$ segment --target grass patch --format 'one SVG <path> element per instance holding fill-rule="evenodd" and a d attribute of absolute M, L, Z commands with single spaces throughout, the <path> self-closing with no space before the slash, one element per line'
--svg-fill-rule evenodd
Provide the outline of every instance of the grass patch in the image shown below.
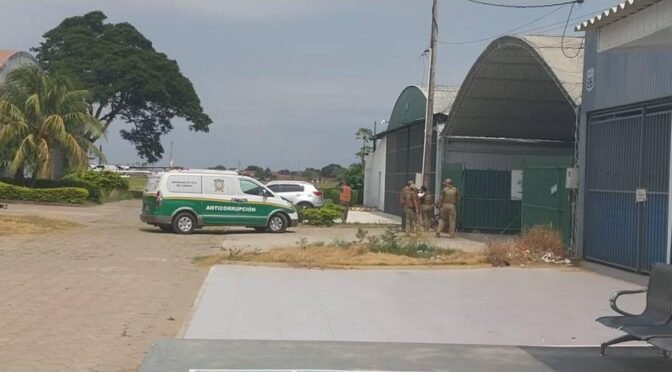
<path fill-rule="evenodd" d="M 0 236 L 13 235 L 40 234 L 66 230 L 80 226 L 72 222 L 32 216 L 0 216 Z"/>
<path fill-rule="evenodd" d="M 147 176 L 143 175 L 132 175 L 126 179 L 128 182 L 129 187 L 128 190 L 131 191 L 143 191 L 147 181 Z"/>
<path fill-rule="evenodd" d="M 436 266 L 459 265 L 482 265 L 487 263 L 485 253 L 468 253 L 458 250 L 438 249 L 427 243 L 420 238 L 401 238 L 395 230 L 390 228 L 383 234 L 379 236 L 368 236 L 367 230 L 359 229 L 356 241 L 335 240 L 331 242 L 309 242 L 305 238 L 297 241 L 295 247 L 280 248 L 267 251 L 250 251 L 223 249 L 218 255 L 196 257 L 192 260 L 196 264 L 207 266 L 228 263 L 280 264 L 295 267 L 313 267 L 320 268 L 394 266 Z"/>
<path fill-rule="evenodd" d="M 488 243 L 486 250 L 486 258 L 489 263 L 497 267 L 515 265 L 544 264 L 571 264 L 568 255 L 568 251 L 564 243 L 560 232 L 548 225 L 538 225 L 532 227 L 525 231 L 520 235 L 507 240 Z"/>

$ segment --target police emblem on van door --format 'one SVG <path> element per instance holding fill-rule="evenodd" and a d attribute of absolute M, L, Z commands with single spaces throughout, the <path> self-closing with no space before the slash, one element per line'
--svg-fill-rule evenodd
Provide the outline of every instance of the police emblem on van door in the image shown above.
<path fill-rule="evenodd" d="M 221 179 L 215 179 L 214 182 L 215 193 L 224 193 L 225 181 Z"/>

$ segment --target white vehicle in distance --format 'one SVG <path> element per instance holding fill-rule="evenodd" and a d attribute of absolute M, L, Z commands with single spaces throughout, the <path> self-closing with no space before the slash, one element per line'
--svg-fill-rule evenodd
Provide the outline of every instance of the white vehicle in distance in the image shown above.
<path fill-rule="evenodd" d="M 323 206 L 323 194 L 319 189 L 310 182 L 300 181 L 279 180 L 267 183 L 266 186 L 276 194 L 288 200 L 296 206 L 302 208 L 319 208 Z"/>

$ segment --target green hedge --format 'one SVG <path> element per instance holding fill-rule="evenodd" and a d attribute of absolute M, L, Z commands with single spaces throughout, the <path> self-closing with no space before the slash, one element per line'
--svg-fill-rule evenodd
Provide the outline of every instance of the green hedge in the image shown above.
<path fill-rule="evenodd" d="M 115 190 L 118 191 L 127 191 L 129 188 L 129 184 L 127 179 L 121 177 L 120 173 L 106 171 L 100 172 L 89 171 L 82 174 L 76 177 L 93 183 L 99 186 L 102 190 L 107 192 Z M 63 178 L 67 178 L 67 176 Z"/>
<path fill-rule="evenodd" d="M 31 188 L 3 183 L 0 182 L 0 200 L 16 200 L 23 201 L 46 202 L 50 202 L 74 204 L 82 204 L 86 202 L 89 197 L 89 193 L 86 189 L 69 187 L 44 189 L 36 188 Z"/>
<path fill-rule="evenodd" d="M 103 192 L 102 188 L 92 182 L 78 178 L 74 175 L 69 175 L 59 180 L 41 179 L 36 180 L 35 185 L 31 188 L 42 189 L 67 188 L 82 188 L 88 190 L 88 200 L 98 203 L 102 202 Z M 0 182 L 18 186 L 31 187 L 31 181 L 27 180 L 24 182 L 19 182 L 13 179 L 0 178 Z"/>

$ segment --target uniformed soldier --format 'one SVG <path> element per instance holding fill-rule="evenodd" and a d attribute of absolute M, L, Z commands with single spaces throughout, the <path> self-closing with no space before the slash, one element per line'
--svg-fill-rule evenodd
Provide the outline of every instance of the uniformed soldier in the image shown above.
<path fill-rule="evenodd" d="M 429 232 L 431 229 L 432 222 L 434 215 L 434 198 L 432 194 L 428 192 L 427 187 L 423 185 L 420 190 L 419 199 L 421 211 L 421 215 L 420 219 L 422 222 L 425 231 Z"/>
<path fill-rule="evenodd" d="M 402 224 L 401 226 L 402 230 L 405 230 L 406 222 L 406 205 L 405 207 L 406 199 L 406 194 L 410 192 L 411 190 L 411 186 L 413 185 L 413 181 L 408 181 L 406 186 L 403 187 L 400 194 L 400 204 L 402 212 Z"/>
<path fill-rule="evenodd" d="M 456 206 L 460 198 L 459 190 L 453 185 L 451 179 L 446 179 L 439 199 L 437 205 L 440 210 L 440 216 L 438 225 L 435 236 L 440 237 L 440 233 L 442 232 L 447 220 L 449 223 L 449 237 L 454 238 L 456 230 Z"/>
<path fill-rule="evenodd" d="M 418 228 L 417 220 L 417 216 L 419 211 L 418 194 L 418 189 L 412 182 L 409 186 L 409 191 L 405 193 L 404 208 L 405 228 L 405 232 L 409 234 L 414 231 Z"/>

